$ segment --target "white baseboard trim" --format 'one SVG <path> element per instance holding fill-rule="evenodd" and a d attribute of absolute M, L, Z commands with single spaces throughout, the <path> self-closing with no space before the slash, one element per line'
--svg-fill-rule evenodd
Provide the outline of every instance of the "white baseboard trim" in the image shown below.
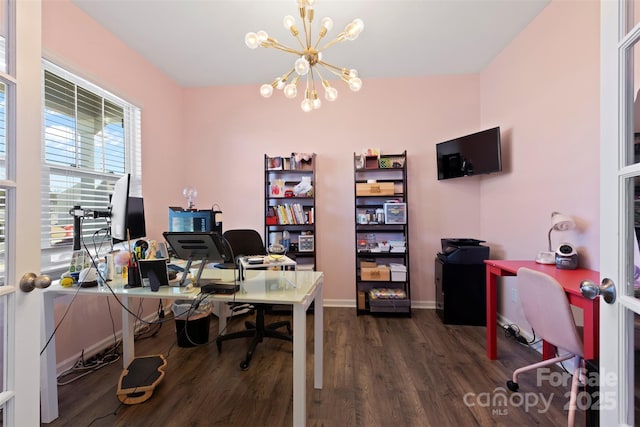
<path fill-rule="evenodd" d="M 323 303 L 324 307 L 350 308 L 356 309 L 356 301 L 352 299 L 324 299 Z M 435 309 L 435 301 L 418 301 L 412 300 L 411 305 L 412 309 Z"/>

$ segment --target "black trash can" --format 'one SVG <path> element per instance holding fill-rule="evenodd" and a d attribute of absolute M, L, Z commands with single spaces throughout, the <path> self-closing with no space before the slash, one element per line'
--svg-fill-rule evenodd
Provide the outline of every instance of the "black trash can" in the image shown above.
<path fill-rule="evenodd" d="M 194 347 L 194 346 L 207 343 L 209 339 L 210 323 L 210 315 L 212 311 L 212 303 L 205 301 L 201 301 L 197 308 L 191 308 L 195 301 L 187 300 L 176 300 L 172 306 L 175 322 L 177 337 L 177 343 L 179 347 Z"/>

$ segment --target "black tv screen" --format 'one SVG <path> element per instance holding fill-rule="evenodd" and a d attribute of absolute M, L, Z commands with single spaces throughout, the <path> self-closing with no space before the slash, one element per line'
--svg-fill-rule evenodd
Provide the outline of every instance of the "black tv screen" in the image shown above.
<path fill-rule="evenodd" d="M 478 132 L 436 144 L 438 180 L 498 172 L 502 171 L 500 140 L 500 127 L 495 127 Z"/>

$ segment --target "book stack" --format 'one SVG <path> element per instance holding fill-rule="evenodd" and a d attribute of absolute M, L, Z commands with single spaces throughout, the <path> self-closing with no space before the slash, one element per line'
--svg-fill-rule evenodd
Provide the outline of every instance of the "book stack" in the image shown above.
<path fill-rule="evenodd" d="M 314 208 L 305 211 L 303 205 L 296 203 L 292 204 L 287 204 L 277 205 L 273 207 L 275 211 L 278 222 L 281 225 L 290 225 L 313 224 L 314 218 Z"/>

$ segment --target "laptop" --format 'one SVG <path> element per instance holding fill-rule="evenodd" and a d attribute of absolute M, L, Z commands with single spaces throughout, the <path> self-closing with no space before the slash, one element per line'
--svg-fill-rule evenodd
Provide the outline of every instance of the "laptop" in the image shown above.
<path fill-rule="evenodd" d="M 138 260 L 139 271 L 142 287 L 150 287 L 152 292 L 157 292 L 161 286 L 170 286 L 167 265 L 167 259 L 163 258 L 157 259 L 144 259 Z"/>

